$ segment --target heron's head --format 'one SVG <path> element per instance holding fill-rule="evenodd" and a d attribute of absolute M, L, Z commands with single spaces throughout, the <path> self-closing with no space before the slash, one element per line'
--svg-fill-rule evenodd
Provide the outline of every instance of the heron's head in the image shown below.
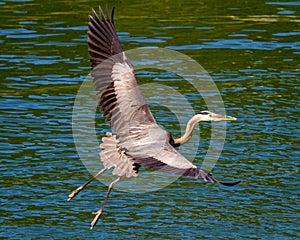
<path fill-rule="evenodd" d="M 216 114 L 212 112 L 208 111 L 201 111 L 201 112 L 195 115 L 195 116 L 199 122 L 202 121 L 212 122 L 223 121 L 236 120 L 236 118 L 234 117 L 223 115 Z"/>

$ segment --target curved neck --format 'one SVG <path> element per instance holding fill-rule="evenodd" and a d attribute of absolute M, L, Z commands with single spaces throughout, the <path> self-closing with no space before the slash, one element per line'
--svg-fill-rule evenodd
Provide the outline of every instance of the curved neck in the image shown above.
<path fill-rule="evenodd" d="M 177 144 L 181 145 L 184 144 L 189 141 L 192 135 L 192 133 L 195 127 L 196 123 L 198 123 L 200 121 L 198 117 L 197 116 L 196 114 L 195 116 L 194 116 L 188 121 L 184 135 L 180 138 L 176 139 L 174 139 L 174 143 Z"/>

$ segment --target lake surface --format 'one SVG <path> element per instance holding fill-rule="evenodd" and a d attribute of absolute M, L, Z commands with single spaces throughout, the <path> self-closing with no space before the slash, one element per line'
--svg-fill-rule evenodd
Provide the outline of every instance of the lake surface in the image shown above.
<path fill-rule="evenodd" d="M 116 6 L 115 23 L 121 41 L 125 50 L 141 47 L 156 47 L 174 50 L 193 58 L 207 70 L 220 91 L 227 113 L 239 119 L 227 124 L 227 135 L 223 151 L 212 173 L 217 178 L 224 180 L 241 179 L 242 183 L 234 187 L 228 187 L 205 183 L 199 180 L 180 178 L 160 190 L 141 193 L 113 190 L 100 222 L 91 232 L 88 228 L 93 216 L 91 212 L 99 208 L 108 187 L 96 180 L 71 202 L 66 201 L 68 194 L 91 176 L 77 154 L 72 131 L 72 111 L 77 92 L 90 70 L 87 48 L 87 17 L 92 8 L 98 9 L 99 1 L 58 1 L 10 0 L 0 2 L 0 53 L 1 99 L 0 104 L 1 142 L 0 238 L 5 239 L 144 239 L 299 239 L 300 210 L 299 149 L 299 67 L 300 44 L 299 11 L 300 1 L 159 1 L 155 3 L 139 1 L 111 1 L 110 6 Z M 199 93 L 184 80 L 173 74 L 155 69 L 136 70 L 139 83 L 158 83 L 173 87 L 185 97 L 196 112 L 207 109 Z M 201 139 L 198 150 L 193 147 L 194 140 L 180 151 L 186 156 L 197 154 L 194 163 L 200 166 L 208 147 L 211 130 L 210 123 L 200 124 Z M 179 123 L 165 106 L 163 98 L 160 104 L 152 104 L 151 108 L 158 122 L 176 136 L 180 135 Z M 109 127 L 97 113 L 97 136 L 100 140 Z M 97 148 L 94 153 L 98 159 Z M 152 172 L 141 170 L 147 174 Z"/>

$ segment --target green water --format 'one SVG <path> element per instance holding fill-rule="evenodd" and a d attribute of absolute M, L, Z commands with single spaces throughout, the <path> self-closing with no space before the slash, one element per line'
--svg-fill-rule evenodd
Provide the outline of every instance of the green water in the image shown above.
<path fill-rule="evenodd" d="M 0 103 L 1 143 L 0 238 L 7 239 L 134 239 L 299 239 L 299 231 L 299 135 L 299 57 L 300 51 L 299 10 L 300 2 L 292 1 L 152 1 L 111 1 L 108 5 L 116 7 L 115 24 L 125 50 L 140 47 L 156 47 L 172 49 L 183 53 L 199 62 L 208 72 L 219 87 L 227 112 L 239 119 L 227 125 L 227 137 L 221 157 L 212 172 L 219 179 L 242 179 L 242 184 L 229 188 L 189 179 L 181 178 L 161 190 L 139 194 L 117 191 L 112 193 L 101 220 L 92 232 L 88 228 L 93 216 L 91 212 L 99 208 L 107 188 L 97 180 L 70 203 L 66 201 L 68 194 L 91 176 L 77 154 L 72 133 L 72 110 L 77 91 L 90 70 L 87 49 L 87 17 L 92 8 L 98 8 L 99 1 L 47 1 L 13 0 L 0 2 L 0 55 L 1 99 Z M 178 135 L 178 124 L 165 107 L 151 106 L 157 121 L 171 132 Z M 160 82 L 172 86 L 174 76 L 158 71 L 137 71 L 139 82 Z M 189 85 L 184 80 L 176 82 L 176 86 L 186 97 L 196 111 L 206 109 L 204 103 L 196 92 L 189 89 Z M 210 124 L 204 124 L 200 127 L 202 140 L 196 158 L 200 159 L 205 155 L 210 135 Z M 99 140 L 109 127 L 97 114 Z M 194 163 L 201 166 L 201 159 Z"/>

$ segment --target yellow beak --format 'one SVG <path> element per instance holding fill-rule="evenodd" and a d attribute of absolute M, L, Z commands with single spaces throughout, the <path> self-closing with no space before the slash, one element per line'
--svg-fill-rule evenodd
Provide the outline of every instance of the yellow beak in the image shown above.
<path fill-rule="evenodd" d="M 215 115 L 214 118 L 218 121 L 228 121 L 237 120 L 237 118 L 229 116 Z"/>

